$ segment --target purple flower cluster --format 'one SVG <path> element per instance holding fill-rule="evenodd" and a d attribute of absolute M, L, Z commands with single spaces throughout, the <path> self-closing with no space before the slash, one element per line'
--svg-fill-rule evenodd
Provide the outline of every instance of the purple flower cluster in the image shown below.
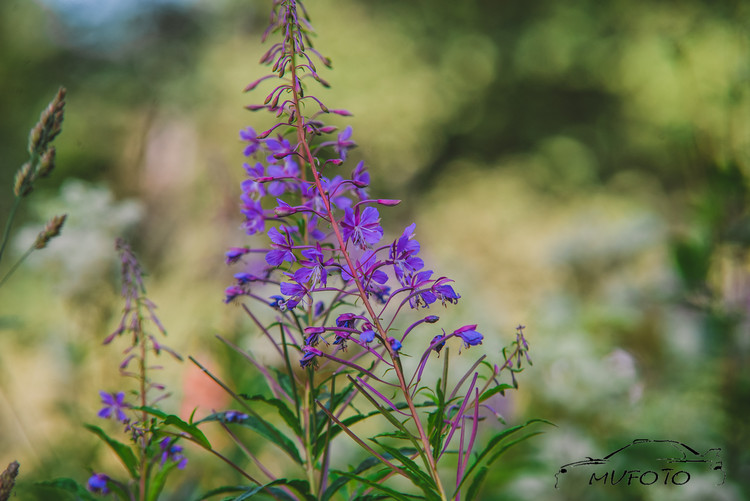
<path fill-rule="evenodd" d="M 302 367 L 316 366 L 316 358 L 325 355 L 317 346 L 321 341 L 342 350 L 351 342 L 374 352 L 379 345 L 393 355 L 398 353 L 406 336 L 419 321 L 398 338 L 387 334 L 396 328 L 394 322 L 399 313 L 408 309 L 428 308 L 437 302 L 455 304 L 461 296 L 451 286 L 451 280 L 425 268 L 413 223 L 394 241 L 385 241 L 379 208 L 397 205 L 399 200 L 371 199 L 368 192 L 370 178 L 363 161 L 350 170 L 343 168 L 356 144 L 350 125 L 341 131 L 322 122 L 320 116 L 331 113 L 348 116 L 348 111 L 330 109 L 309 93 L 305 80 L 311 79 L 326 86 L 309 53 L 327 66 L 331 63 L 313 49 L 309 37 L 310 27 L 299 2 L 276 0 L 270 26 L 266 34 L 279 29 L 285 38 L 270 48 L 260 61 L 272 66 L 273 72 L 248 85 L 246 91 L 255 89 L 272 79 L 280 81 L 267 95 L 262 105 L 247 106 L 251 111 L 266 110 L 275 114 L 280 121 L 268 130 L 259 133 L 249 126 L 239 132 L 243 146 L 245 179 L 241 183 L 240 210 L 243 217 L 242 227 L 258 246 L 231 247 L 226 254 L 226 263 L 245 267 L 225 291 L 225 302 L 254 301 L 271 305 L 290 321 L 281 325 L 299 325 L 304 318 L 304 343 L 299 345 Z M 481 333 L 467 330 L 457 333 L 467 347 L 481 343 Z M 301 103 L 314 100 L 318 109 L 310 116 L 302 114 Z M 250 258 L 256 253 L 264 254 L 265 264 Z M 336 315 L 333 311 L 348 304 L 350 311 Z M 257 235 L 265 232 L 268 241 L 258 244 Z M 272 288 L 271 302 L 266 299 L 268 287 Z"/>

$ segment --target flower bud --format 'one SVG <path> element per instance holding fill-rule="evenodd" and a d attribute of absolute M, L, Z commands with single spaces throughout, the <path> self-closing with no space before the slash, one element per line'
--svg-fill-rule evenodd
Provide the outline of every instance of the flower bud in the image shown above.
<path fill-rule="evenodd" d="M 388 206 L 395 206 L 401 203 L 401 200 L 389 199 L 377 199 L 376 202 L 381 205 Z"/>

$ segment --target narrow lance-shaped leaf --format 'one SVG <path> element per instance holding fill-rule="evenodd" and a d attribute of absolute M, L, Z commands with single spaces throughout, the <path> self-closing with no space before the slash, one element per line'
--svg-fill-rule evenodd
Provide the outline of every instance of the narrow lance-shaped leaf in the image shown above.
<path fill-rule="evenodd" d="M 116 440 L 111 438 L 99 427 L 92 425 L 86 424 L 85 427 L 98 436 L 115 452 L 129 472 L 132 478 L 138 478 L 137 465 L 137 459 L 131 448 L 124 444 Z"/>

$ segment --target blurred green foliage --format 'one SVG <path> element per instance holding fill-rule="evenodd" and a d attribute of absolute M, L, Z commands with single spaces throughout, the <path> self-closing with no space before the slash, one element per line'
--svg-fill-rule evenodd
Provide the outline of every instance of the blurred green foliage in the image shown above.
<path fill-rule="evenodd" d="M 680 440 L 700 450 L 722 446 L 728 475 L 725 487 L 643 495 L 645 499 L 741 499 L 750 497 L 750 372 L 748 181 L 750 170 L 750 4 L 738 0 L 665 2 L 616 0 L 609 2 L 398 0 L 338 2 L 309 2 L 319 49 L 333 59 L 335 70 L 323 76 L 333 84 L 323 100 L 354 112 L 354 161 L 367 160 L 377 194 L 406 200 L 387 222 L 394 234 L 414 219 L 422 246 L 463 295 L 455 323 L 478 316 L 485 335 L 504 345 L 517 322 L 527 324 L 535 366 L 522 376 L 518 399 L 499 403 L 512 423 L 539 416 L 559 425 L 497 469 L 482 499 L 566 499 L 575 495 L 553 490 L 554 474 L 562 464 L 614 450 L 638 437 Z M 8 211 L 13 174 L 24 159 L 27 131 L 59 85 L 68 87 L 68 108 L 58 146 L 57 170 L 35 211 L 26 211 L 29 224 L 49 216 L 45 209 L 68 199 L 62 183 L 77 177 L 106 187 L 114 196 L 100 212 L 114 218 L 123 199 L 137 199 L 143 217 L 119 226 L 95 225 L 100 236 L 129 230 L 151 273 L 149 288 L 178 351 L 204 355 L 245 393 L 254 382 L 247 366 L 218 347 L 213 332 L 250 347 L 255 335 L 239 314 L 220 302 L 229 274 L 221 259 L 226 246 L 243 243 L 236 206 L 242 159 L 236 131 L 245 125 L 264 126 L 241 107 L 262 98 L 239 91 L 261 73 L 259 37 L 266 20 L 268 3 L 233 0 L 166 3 L 139 13 L 137 37 L 92 44 L 97 30 L 70 24 L 49 2 L 0 1 L 0 187 L 0 216 Z M 115 252 L 109 270 L 100 267 L 88 288 L 72 287 L 66 260 L 33 263 L 0 292 L 1 461 L 21 460 L 20 483 L 55 476 L 86 477 L 86 468 L 113 463 L 78 424 L 95 420 L 98 384 L 117 384 L 114 354 L 107 354 L 98 344 L 113 329 L 117 318 Z M 86 254 L 89 240 L 62 241 L 58 242 L 70 258 Z M 191 395 L 184 388 L 188 367 L 169 381 L 177 402 Z M 206 459 L 202 487 L 229 473 Z M 186 474 L 173 499 L 185 499 L 198 481 Z M 84 216 L 69 219 L 70 228 L 85 226 Z"/>

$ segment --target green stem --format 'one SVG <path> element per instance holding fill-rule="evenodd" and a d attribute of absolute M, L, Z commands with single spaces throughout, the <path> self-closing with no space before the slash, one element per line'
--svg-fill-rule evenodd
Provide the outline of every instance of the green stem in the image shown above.
<path fill-rule="evenodd" d="M 11 210 L 8 216 L 3 234 L 2 241 L 0 244 L 0 261 L 2 261 L 2 257 L 7 244 L 9 240 L 10 232 L 17 211 L 21 201 L 21 197 L 16 196 L 12 205 Z"/>
<path fill-rule="evenodd" d="M 36 248 L 32 245 L 21 257 L 18 261 L 17 260 L 0 280 L 0 288 L 9 278 L 19 267 L 22 263 Z"/>
<path fill-rule="evenodd" d="M 423 445 L 431 476 L 435 482 L 442 500 L 448 500 L 437 471 L 437 466 L 430 452 L 430 444 L 410 395 L 403 373 L 398 356 L 387 343 L 387 335 L 378 317 L 369 301 L 368 297 L 349 255 L 339 226 L 334 216 L 330 201 L 326 195 L 322 199 L 333 230 L 344 258 L 350 271 L 364 305 L 374 325 L 383 340 L 399 379 L 399 385 L 406 401 Z M 299 98 L 296 88 L 296 84 L 293 83 L 293 98 L 297 112 L 296 124 L 298 133 L 298 139 L 303 148 L 307 161 L 310 165 L 317 189 L 321 195 L 325 193 L 308 144 L 304 130 L 304 125 L 300 119 Z M 293 79 L 296 79 L 296 68 L 293 68 Z"/>

